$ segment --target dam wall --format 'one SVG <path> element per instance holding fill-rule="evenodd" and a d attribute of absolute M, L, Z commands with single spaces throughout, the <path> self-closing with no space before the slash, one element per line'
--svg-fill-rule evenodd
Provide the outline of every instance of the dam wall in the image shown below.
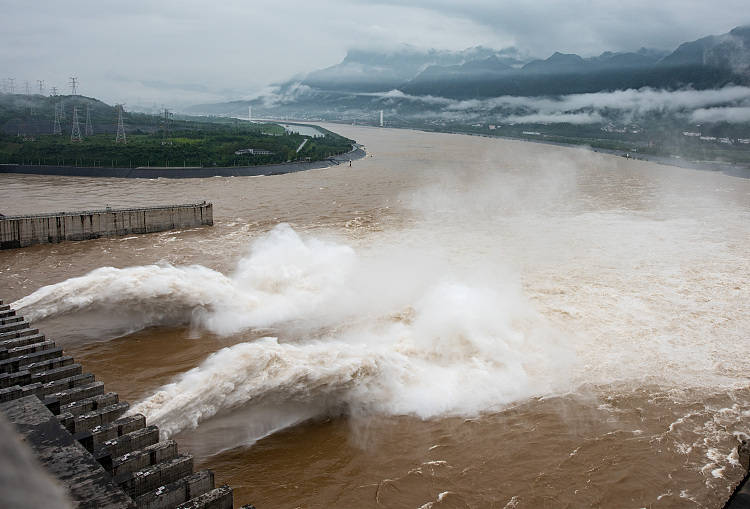
<path fill-rule="evenodd" d="M 194 471 L 194 458 L 189 452 L 181 451 L 175 441 L 161 436 L 157 426 L 147 424 L 144 415 L 128 413 L 129 403 L 120 400 L 117 393 L 105 391 L 104 385 L 53 342 L 0 300 L 0 428 L 10 432 L 8 439 L 30 462 L 14 462 L 7 454 L 7 445 L 0 456 L 0 474 L 17 482 L 3 484 L 2 499 L 13 507 L 24 508 L 42 507 L 39 503 L 38 483 L 29 482 L 35 478 L 54 483 L 45 492 L 55 499 L 45 500 L 43 507 L 60 508 L 175 509 L 232 509 L 234 504 L 233 489 L 226 485 L 216 487 L 212 470 Z M 250 504 L 242 509 L 254 509 Z"/>
<path fill-rule="evenodd" d="M 175 229 L 181 229 L 213 224 L 213 213 L 212 204 L 204 202 L 196 204 L 175 205 L 121 209 L 111 209 L 19 216 L 0 216 L 0 249 L 20 248 L 36 244 L 55 243 L 67 240 L 85 240 L 106 237 L 157 232 Z"/>

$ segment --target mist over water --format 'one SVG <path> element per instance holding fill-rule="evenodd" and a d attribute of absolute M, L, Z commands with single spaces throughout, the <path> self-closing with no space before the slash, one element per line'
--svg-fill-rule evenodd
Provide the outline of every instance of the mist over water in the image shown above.
<path fill-rule="evenodd" d="M 105 313 L 128 311 L 142 326 L 169 324 L 181 317 L 194 327 L 225 335 L 260 328 L 273 328 L 284 334 L 286 340 L 267 338 L 227 347 L 132 409 L 145 414 L 168 435 L 221 413 L 247 404 L 305 402 L 313 416 L 331 411 L 360 413 L 413 414 L 425 418 L 452 414 L 473 415 L 521 398 L 567 388 L 568 364 L 574 363 L 575 353 L 524 298 L 517 279 L 504 272 L 501 261 L 462 249 L 454 253 L 417 231 L 401 232 L 398 237 L 357 252 L 350 246 L 312 236 L 301 236 L 284 223 L 253 242 L 230 276 L 199 266 L 148 266 L 120 269 L 106 268 L 42 289 L 13 304 L 34 319 L 79 311 Z"/>
<path fill-rule="evenodd" d="M 609 453 L 641 470 L 636 484 L 649 486 L 644 502 L 709 500 L 728 485 L 724 477 L 738 468 L 732 455 L 734 433 L 750 407 L 746 368 L 741 355 L 750 329 L 750 186 L 748 181 L 709 172 L 682 170 L 579 151 L 457 136 L 359 129 L 352 137 L 371 137 L 374 155 L 354 169 L 252 181 L 252 199 L 225 199 L 225 214 L 210 232 L 88 243 L 94 260 L 99 246 L 110 250 L 118 266 L 75 270 L 12 304 L 32 320 L 73 320 L 86 314 L 111 317 L 110 324 L 142 332 L 107 342 L 120 357 L 150 340 L 169 358 L 183 343 L 162 341 L 159 328 L 187 327 L 191 346 L 227 338 L 223 347 L 207 348 L 190 368 L 142 388 L 132 408 L 203 456 L 268 437 L 244 452 L 224 452 L 211 460 L 232 469 L 261 460 L 272 466 L 258 478 L 273 478 L 285 457 L 279 452 L 260 458 L 265 447 L 295 443 L 294 433 L 344 433 L 343 441 L 355 444 L 324 453 L 349 465 L 374 453 L 368 444 L 386 432 L 401 438 L 379 446 L 390 459 L 405 454 L 396 472 L 391 459 L 374 464 L 381 500 L 402 500 L 389 492 L 414 494 L 417 505 L 470 499 L 492 480 L 475 471 L 472 482 L 457 473 L 480 462 L 501 461 L 481 437 L 515 451 L 531 464 L 505 457 L 520 484 L 502 494 L 533 507 L 526 490 L 543 471 L 550 486 L 582 486 Z M 241 207 L 289 187 L 287 215 L 278 210 L 257 217 Z M 351 474 L 336 479 L 352 487 L 352 494 L 374 480 Z M 543 437 L 550 457 L 534 463 L 531 444 Z M 347 415 L 348 432 L 312 423 Z M 644 481 L 654 447 L 670 452 Z M 539 438 L 517 434 L 516 414 L 523 426 L 539 427 Z M 148 255 L 128 264 L 118 257 L 142 248 Z M 221 183 L 207 183 L 206 194 L 226 192 Z M 22 274 L 23 261 L 10 265 L 14 273 Z M 437 491 L 421 490 L 429 478 Z M 305 196 L 305 203 L 294 206 L 292 197 Z"/>

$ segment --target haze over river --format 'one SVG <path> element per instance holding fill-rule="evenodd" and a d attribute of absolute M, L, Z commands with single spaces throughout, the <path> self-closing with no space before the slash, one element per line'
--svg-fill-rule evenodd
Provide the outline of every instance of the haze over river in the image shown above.
<path fill-rule="evenodd" d="M 0 294 L 105 383 L 198 458 L 199 467 L 214 469 L 218 482 L 235 486 L 235 501 L 263 507 L 378 507 L 401 508 L 720 507 L 744 473 L 736 457 L 737 437 L 750 432 L 750 385 L 747 353 L 750 339 L 750 179 L 630 160 L 577 149 L 476 137 L 335 125 L 326 127 L 365 144 L 371 157 L 340 167 L 271 177 L 149 181 L 0 175 L 0 212 L 7 214 L 211 200 L 216 226 L 209 228 L 0 251 Z"/>

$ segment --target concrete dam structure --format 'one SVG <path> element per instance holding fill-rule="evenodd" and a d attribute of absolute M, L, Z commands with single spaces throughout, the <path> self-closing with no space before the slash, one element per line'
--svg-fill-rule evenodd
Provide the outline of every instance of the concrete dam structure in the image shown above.
<path fill-rule="evenodd" d="M 36 244 L 55 243 L 67 240 L 85 240 L 106 237 L 148 233 L 195 227 L 205 225 L 213 225 L 213 209 L 211 203 L 202 202 L 195 204 L 174 205 L 121 209 L 111 209 L 16 216 L 0 216 L 0 249 L 7 249 L 25 247 Z"/>
<path fill-rule="evenodd" d="M 47 482 L 54 497 L 44 501 L 44 507 L 130 508 L 233 509 L 233 490 L 228 486 L 215 487 L 213 471 L 193 472 L 193 456 L 180 451 L 175 440 L 160 440 L 158 427 L 147 424 L 143 414 L 126 415 L 130 404 L 119 400 L 117 393 L 106 392 L 103 384 L 90 373 L 84 373 L 82 367 L 7 305 L 0 302 L 0 429 L 5 430 L 4 454 L 0 459 L 0 471 L 5 474 L 10 471 L 17 482 L 3 484 L 3 499 L 13 507 L 38 507 L 38 499 L 48 496 L 39 486 Z M 8 455 L 9 443 L 13 443 L 20 454 Z M 12 461 L 13 457 L 31 457 L 31 462 Z"/>

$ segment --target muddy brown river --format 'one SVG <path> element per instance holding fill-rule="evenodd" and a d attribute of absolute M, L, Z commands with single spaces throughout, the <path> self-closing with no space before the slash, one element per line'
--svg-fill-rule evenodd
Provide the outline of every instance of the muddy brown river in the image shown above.
<path fill-rule="evenodd" d="M 258 508 L 531 508 L 592 507 L 623 508 L 720 507 L 744 474 L 736 454 L 737 439 L 750 432 L 750 376 L 746 356 L 750 338 L 750 179 L 635 161 L 578 149 L 467 136 L 334 125 L 326 126 L 365 145 L 369 156 L 348 166 L 278 176 L 169 180 L 93 179 L 0 174 L 0 213 L 13 214 L 210 200 L 214 205 L 214 227 L 0 251 L 0 294 L 140 413 L 197 458 L 197 467 L 214 469 L 218 481 L 235 487 L 235 504 L 252 503 Z"/>

